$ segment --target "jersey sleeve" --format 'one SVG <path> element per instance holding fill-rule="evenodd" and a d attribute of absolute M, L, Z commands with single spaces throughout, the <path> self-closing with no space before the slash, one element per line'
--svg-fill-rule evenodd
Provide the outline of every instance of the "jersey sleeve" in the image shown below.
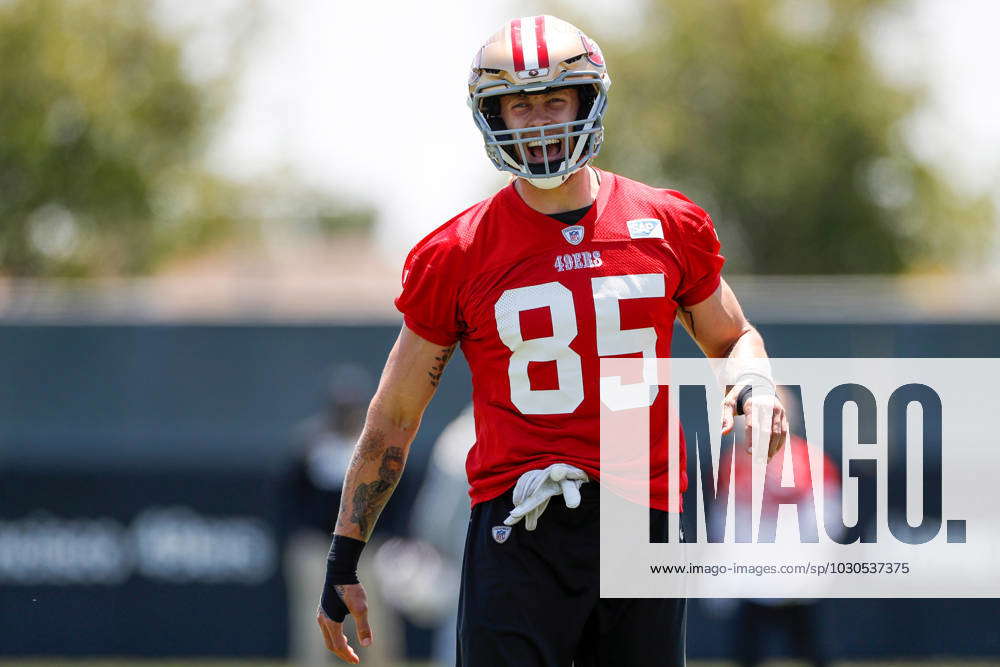
<path fill-rule="evenodd" d="M 459 311 L 458 294 L 454 255 L 445 239 L 435 239 L 422 241 L 410 253 L 404 265 L 402 276 L 402 291 L 395 301 L 395 306 L 403 315 L 405 325 L 421 337 L 431 342 L 444 346 L 450 346 L 458 340 L 462 327 Z"/>
<path fill-rule="evenodd" d="M 711 296 L 719 286 L 721 281 L 721 270 L 725 260 L 721 252 L 721 246 L 710 216 L 703 210 L 686 200 L 685 205 L 677 211 L 681 241 L 681 251 L 684 273 L 675 298 L 684 308 L 696 305 Z"/>

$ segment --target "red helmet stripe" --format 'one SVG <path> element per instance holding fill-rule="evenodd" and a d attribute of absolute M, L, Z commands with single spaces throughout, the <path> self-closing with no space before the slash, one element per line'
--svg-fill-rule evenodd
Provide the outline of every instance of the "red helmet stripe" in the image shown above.
<path fill-rule="evenodd" d="M 549 68 L 549 58 L 545 36 L 545 16 L 536 16 L 534 20 L 536 42 L 537 44 L 537 50 L 538 68 Z"/>
<path fill-rule="evenodd" d="M 521 34 L 521 19 L 515 19 L 511 21 L 511 39 L 513 54 L 514 71 L 522 71 L 525 69 L 523 48 Z"/>

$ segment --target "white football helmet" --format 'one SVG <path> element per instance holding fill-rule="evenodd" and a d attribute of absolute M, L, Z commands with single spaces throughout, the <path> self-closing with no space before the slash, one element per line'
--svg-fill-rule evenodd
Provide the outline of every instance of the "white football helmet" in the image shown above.
<path fill-rule="evenodd" d="M 536 187 L 547 189 L 557 187 L 599 152 L 603 136 L 603 118 L 607 105 L 607 92 L 611 83 L 600 48 L 578 28 L 556 17 L 541 15 L 510 20 L 480 48 L 472 64 L 468 86 L 473 117 L 484 138 L 486 151 L 496 168 L 530 180 Z M 507 128 L 499 113 L 499 97 L 511 93 L 536 93 L 566 86 L 579 86 L 580 110 L 576 121 L 513 130 Z M 543 156 L 542 162 L 529 162 L 527 144 L 539 141 L 541 136 Z M 561 152 L 557 147 L 558 163 L 549 162 L 549 146 L 562 141 Z"/>

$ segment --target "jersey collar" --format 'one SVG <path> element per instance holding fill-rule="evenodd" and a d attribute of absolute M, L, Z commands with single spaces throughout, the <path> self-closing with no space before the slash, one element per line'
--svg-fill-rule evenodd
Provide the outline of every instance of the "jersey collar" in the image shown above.
<path fill-rule="evenodd" d="M 560 229 L 565 228 L 564 224 L 546 214 L 540 213 L 527 205 L 516 190 L 513 180 L 502 192 L 508 203 L 516 212 L 519 216 L 525 218 Z M 614 174 L 594 168 L 598 174 L 600 182 L 597 198 L 590 210 L 577 224 L 589 229 L 602 213 L 610 195 Z"/>

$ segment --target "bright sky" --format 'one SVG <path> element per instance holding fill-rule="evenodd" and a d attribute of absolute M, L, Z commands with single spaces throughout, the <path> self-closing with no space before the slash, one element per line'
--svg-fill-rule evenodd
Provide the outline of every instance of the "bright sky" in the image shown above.
<path fill-rule="evenodd" d="M 467 68 L 479 44 L 509 17 L 526 13 L 525 3 L 502 0 L 486 3 L 443 0 L 434 3 L 312 0 L 263 0 L 263 17 L 224 129 L 212 153 L 218 169 L 237 177 L 252 177 L 285 167 L 313 186 L 374 203 L 379 210 L 378 245 L 395 261 L 423 235 L 506 181 L 488 162 L 464 100 Z M 933 102 L 908 124 L 910 141 L 919 156 L 940 166 L 957 187 L 1000 195 L 1000 114 L 1000 43 L 995 34 L 1000 18 L 1000 3 L 993 0 L 915 0 L 911 9 L 874 24 L 869 32 L 880 64 L 890 77 L 930 81 Z M 592 25 L 583 27 L 598 39 L 608 31 L 635 29 L 642 0 L 631 0 L 609 10 L 606 3 L 591 2 Z M 169 21 L 207 24 L 209 13 L 196 14 L 176 0 L 166 0 L 161 9 Z M 212 69 L 212 49 L 194 49 L 195 68 Z M 831 0 L 788 0 L 820 8 Z M 231 6 L 235 0 L 215 0 L 220 7 Z"/>
<path fill-rule="evenodd" d="M 284 163 L 312 184 L 374 203 L 379 210 L 378 245 L 396 261 L 422 236 L 506 181 L 488 162 L 464 98 L 468 67 L 479 45 L 508 18 L 513 2 L 472 3 L 456 0 L 445 0 L 432 3 L 299 0 L 293 3 L 268 1 L 268 18 L 246 70 L 231 122 L 216 152 L 225 171 L 248 177 Z"/>
<path fill-rule="evenodd" d="M 1000 60 L 1000 42 L 995 34 L 1000 21 L 1000 4 L 994 0 L 918 0 L 904 20 L 913 30 L 892 29 L 892 21 L 874 33 L 877 40 L 876 59 L 888 71 L 903 80 L 927 81 L 931 87 L 931 104 L 919 113 L 910 125 L 910 144 L 919 157 L 940 167 L 955 186 L 974 192 L 992 191 L 997 194 L 1000 181 L 1000 77 L 996 71 Z"/>

